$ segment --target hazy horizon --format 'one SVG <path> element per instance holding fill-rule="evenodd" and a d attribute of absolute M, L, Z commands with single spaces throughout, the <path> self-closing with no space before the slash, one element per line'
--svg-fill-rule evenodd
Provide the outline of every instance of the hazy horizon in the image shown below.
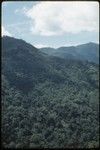
<path fill-rule="evenodd" d="M 61 47 L 68 47 L 82 45 L 91 43 L 98 44 L 100 43 L 92 42 L 92 41 L 85 43 L 81 43 L 73 45 L 63 45 L 59 47 L 46 46 L 42 47 L 38 47 L 38 45 L 34 46 L 36 45 L 33 45 L 27 41 L 25 40 L 24 40 L 25 42 L 30 44 L 35 47 L 39 49 L 42 48 L 52 48 L 57 49 Z M 9 37 L 21 40 L 23 40 L 23 39 L 17 38 L 12 36 L 4 35 L 1 37 Z M 41 46 L 42 46 L 42 45 L 41 44 Z"/>

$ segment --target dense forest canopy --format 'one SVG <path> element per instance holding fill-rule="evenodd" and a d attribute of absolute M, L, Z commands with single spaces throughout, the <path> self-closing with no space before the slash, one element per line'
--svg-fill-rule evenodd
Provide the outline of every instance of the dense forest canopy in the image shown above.
<path fill-rule="evenodd" d="M 3 147 L 8 148 L 73 148 L 99 148 L 99 64 L 94 62 L 86 60 L 74 59 L 71 56 L 70 59 L 45 54 L 43 52 L 22 40 L 10 37 L 4 36 L 2 39 L 2 103 L 2 141 Z M 86 56 L 86 50 L 84 55 Z M 94 56 L 94 53 L 90 54 Z M 82 50 L 81 48 L 81 53 L 83 53 Z M 99 57 L 97 55 L 97 60 Z"/>

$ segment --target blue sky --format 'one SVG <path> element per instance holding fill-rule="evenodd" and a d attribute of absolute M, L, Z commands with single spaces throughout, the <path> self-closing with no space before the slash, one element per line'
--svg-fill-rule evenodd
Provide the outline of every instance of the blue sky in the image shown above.
<path fill-rule="evenodd" d="M 30 2 L 26 1 L 28 2 L 3 2 L 2 5 L 2 29 L 3 35 L 7 35 L 25 40 L 26 41 L 37 47 L 58 47 L 63 46 L 76 45 L 89 42 L 94 42 L 98 43 L 99 39 L 99 6 L 98 2 L 44 2 L 39 2 L 33 1 L 35 2 Z"/>

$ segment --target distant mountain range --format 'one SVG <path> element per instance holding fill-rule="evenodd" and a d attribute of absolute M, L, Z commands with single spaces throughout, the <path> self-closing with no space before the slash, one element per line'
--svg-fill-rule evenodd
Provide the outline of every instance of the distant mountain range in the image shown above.
<path fill-rule="evenodd" d="M 86 60 L 92 62 L 99 63 L 99 44 L 94 43 L 90 42 L 91 43 L 88 43 L 76 46 L 65 47 L 61 47 L 56 49 L 47 47 L 48 48 L 41 48 L 40 50 L 45 53 L 52 56 L 55 56 L 67 59 L 75 59 Z"/>
<path fill-rule="evenodd" d="M 83 65 L 81 60 L 86 60 L 92 61 L 98 63 L 99 59 L 99 52 L 98 45 L 93 43 L 83 44 L 85 45 L 80 45 L 76 47 L 61 47 L 57 49 L 49 48 L 43 48 L 39 50 L 30 44 L 20 39 L 17 39 L 12 37 L 4 36 L 2 39 L 2 69 L 3 73 L 7 78 L 8 81 L 13 85 L 19 89 L 22 90 L 26 91 L 30 89 L 40 82 L 44 82 L 46 80 L 55 81 L 53 82 L 61 83 L 66 79 L 67 75 L 65 76 L 66 73 L 62 73 L 64 71 L 70 67 L 70 65 L 78 68 L 77 63 L 82 68 L 86 62 L 84 61 L 83 61 Z M 59 73 L 59 69 L 63 71 L 62 72 L 60 75 Z M 71 70 L 74 72 L 74 69 Z M 71 76 L 70 74 L 70 78 L 72 78 Z M 86 69 L 86 64 L 85 67 Z"/>

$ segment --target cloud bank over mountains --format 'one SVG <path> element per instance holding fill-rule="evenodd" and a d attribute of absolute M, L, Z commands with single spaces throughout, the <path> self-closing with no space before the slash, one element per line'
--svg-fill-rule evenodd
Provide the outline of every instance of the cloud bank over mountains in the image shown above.
<path fill-rule="evenodd" d="M 32 20 L 33 25 L 31 26 L 31 30 L 33 34 L 39 34 L 45 36 L 61 35 L 65 33 L 71 33 L 76 34 L 83 31 L 93 31 L 98 32 L 99 30 L 99 6 L 98 2 L 58 2 L 41 2 L 34 5 L 33 6 L 33 7 L 29 9 L 26 9 L 26 13 L 25 10 L 23 13 Z"/>
<path fill-rule="evenodd" d="M 37 1 L 31 2 L 18 2 L 14 1 L 16 2 L 3 2 L 2 5 L 2 34 L 5 35 L 12 36 L 18 38 L 23 39 L 27 41 L 33 45 L 36 45 L 36 47 L 52 47 L 57 48 L 63 46 L 77 45 L 79 44 L 86 43 L 90 42 L 99 43 L 99 6 L 98 2 L 84 1 L 74 1 L 68 2 L 70 1 L 63 2 L 65 1 L 60 1 L 54 2 L 46 1 L 40 2 L 42 1 L 35 2 Z"/>

